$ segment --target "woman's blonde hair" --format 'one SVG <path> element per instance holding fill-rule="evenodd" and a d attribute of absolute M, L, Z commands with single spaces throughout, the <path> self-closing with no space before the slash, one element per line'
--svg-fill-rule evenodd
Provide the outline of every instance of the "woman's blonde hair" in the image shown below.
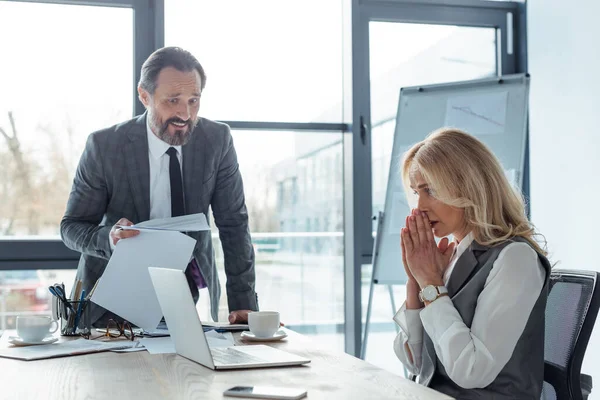
<path fill-rule="evenodd" d="M 526 217 L 523 197 L 509 182 L 500 163 L 493 153 L 478 139 L 460 130 L 451 128 L 443 128 L 433 132 L 424 140 L 416 144 L 403 155 L 402 177 L 407 193 L 411 193 L 410 178 L 415 171 L 419 171 L 435 198 L 448 205 L 464 209 L 465 222 L 473 233 L 475 241 L 483 245 L 490 246 L 503 242 L 513 237 L 518 236 L 526 239 L 539 254 L 546 255 L 546 251 L 534 240 L 537 235 L 533 226 Z"/>

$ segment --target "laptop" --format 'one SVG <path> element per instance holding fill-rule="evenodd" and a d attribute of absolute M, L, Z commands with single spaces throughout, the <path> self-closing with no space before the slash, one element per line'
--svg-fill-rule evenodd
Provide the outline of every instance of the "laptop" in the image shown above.
<path fill-rule="evenodd" d="M 191 294 L 185 274 L 180 270 L 150 267 L 149 272 L 153 284 L 177 354 L 189 359 L 213 370 L 238 369 L 271 367 L 299 365 L 309 363 L 310 360 L 293 354 L 264 345 L 255 345 L 209 348 L 207 340 Z"/>

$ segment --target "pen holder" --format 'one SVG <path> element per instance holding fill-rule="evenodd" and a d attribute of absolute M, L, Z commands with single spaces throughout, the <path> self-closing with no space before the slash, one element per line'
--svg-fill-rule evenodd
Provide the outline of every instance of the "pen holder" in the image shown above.
<path fill-rule="evenodd" d="M 60 330 L 62 336 L 80 336 L 89 337 L 91 333 L 91 326 L 89 308 L 90 300 L 82 300 L 80 301 L 66 301 L 68 302 L 59 301 L 59 308 L 58 312 L 60 321 Z"/>

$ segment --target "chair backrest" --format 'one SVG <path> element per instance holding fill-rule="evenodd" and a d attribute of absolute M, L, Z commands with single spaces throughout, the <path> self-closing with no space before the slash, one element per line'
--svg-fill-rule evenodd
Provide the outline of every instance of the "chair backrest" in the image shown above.
<path fill-rule="evenodd" d="M 600 273 L 592 271 L 564 270 L 554 269 L 551 274 L 549 292 L 545 314 L 545 360 L 544 383 L 542 395 L 542 400 L 583 400 L 581 384 L 581 367 L 584 356 L 600 305 L 600 292 L 599 283 Z"/>

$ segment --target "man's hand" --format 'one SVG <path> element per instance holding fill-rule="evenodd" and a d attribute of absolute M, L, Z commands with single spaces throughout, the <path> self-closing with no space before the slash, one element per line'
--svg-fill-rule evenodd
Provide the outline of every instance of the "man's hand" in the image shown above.
<path fill-rule="evenodd" d="M 232 311 L 228 317 L 230 325 L 231 324 L 247 324 L 248 322 L 248 314 L 254 311 L 250 310 L 238 310 L 236 311 Z M 281 322 L 280 323 L 281 328 L 282 327 L 286 325 L 285 324 Z"/>
<path fill-rule="evenodd" d="M 252 312 L 252 310 L 239 310 L 235 311 L 232 311 L 230 314 L 228 319 L 230 324 L 247 324 L 248 322 L 248 313 Z"/>
<path fill-rule="evenodd" d="M 130 226 L 134 225 L 132 222 L 125 218 L 121 218 L 112 228 L 110 232 L 110 239 L 115 246 L 119 240 L 136 236 L 140 233 L 138 230 L 125 230 L 119 227 L 122 226 Z"/>

